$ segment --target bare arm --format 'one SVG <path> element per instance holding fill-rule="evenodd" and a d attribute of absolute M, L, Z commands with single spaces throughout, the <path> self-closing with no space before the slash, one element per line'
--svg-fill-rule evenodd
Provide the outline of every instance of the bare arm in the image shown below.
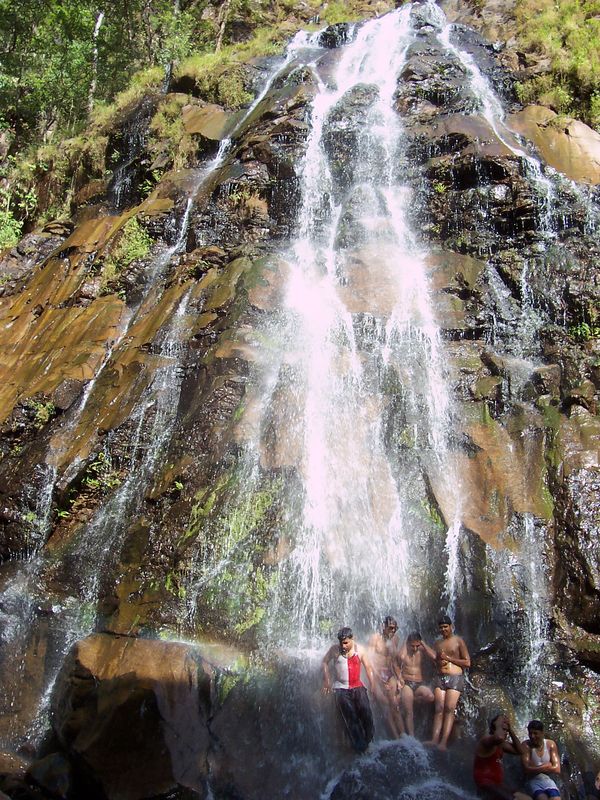
<path fill-rule="evenodd" d="M 503 746 L 504 751 L 516 755 L 523 755 L 523 753 L 526 748 L 522 745 L 515 732 L 512 726 L 509 721 L 508 726 L 508 731 L 511 741 L 511 742 L 504 741 Z"/>
<path fill-rule="evenodd" d="M 322 661 L 321 667 L 322 667 L 323 680 L 322 693 L 327 694 L 331 691 L 332 687 L 331 677 L 329 669 L 329 664 L 335 653 L 337 646 L 333 645 L 327 652 Z"/>
<path fill-rule="evenodd" d="M 428 657 L 434 661 L 437 659 L 437 654 L 434 649 L 429 646 L 423 641 L 421 643 L 423 650 L 427 655 Z"/>
<path fill-rule="evenodd" d="M 391 661 L 392 671 L 397 680 L 398 685 L 402 686 L 404 684 L 404 680 L 402 676 L 402 672 L 403 662 L 407 653 L 406 644 L 403 644 L 399 650 L 393 655 Z"/>
<path fill-rule="evenodd" d="M 360 656 L 362 664 L 365 670 L 370 690 L 373 691 L 374 681 L 374 675 L 372 667 L 370 662 L 367 656 L 362 652 L 361 652 Z"/>
<path fill-rule="evenodd" d="M 550 758 L 550 764 L 543 765 L 546 773 L 555 774 L 560 774 L 561 770 L 560 763 L 557 746 L 555 742 L 551 740 L 547 740 Z"/>

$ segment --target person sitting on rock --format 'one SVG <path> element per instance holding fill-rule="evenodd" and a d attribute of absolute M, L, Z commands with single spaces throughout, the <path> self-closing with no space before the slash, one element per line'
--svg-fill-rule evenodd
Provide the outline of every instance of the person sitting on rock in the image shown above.
<path fill-rule="evenodd" d="M 528 725 L 529 738 L 522 743 L 524 750 L 522 757 L 523 766 L 528 779 L 527 788 L 535 800 L 547 800 L 561 797 L 560 791 L 550 775 L 560 775 L 560 763 L 556 744 L 553 740 L 544 738 L 544 727 L 542 722 L 538 720 L 531 720 Z"/>
<path fill-rule="evenodd" d="M 507 785 L 504 778 L 503 757 L 505 753 L 521 756 L 524 750 L 507 716 L 502 712 L 490 720 L 488 733 L 478 740 L 475 750 L 473 768 L 473 778 L 477 788 L 478 795 L 484 800 L 531 800 L 529 796 L 515 790 Z"/>
<path fill-rule="evenodd" d="M 352 629 L 347 626 L 339 630 L 337 636 L 339 644 L 333 644 L 322 659 L 323 685 L 322 692 L 327 695 L 333 690 L 337 707 L 354 750 L 360 753 L 364 752 L 373 738 L 374 730 L 373 719 L 367 690 L 361 680 L 361 669 L 364 668 L 371 691 L 374 683 L 373 671 L 368 659 L 354 641 Z M 331 681 L 330 666 L 333 665 L 335 680 Z"/>
<path fill-rule="evenodd" d="M 436 659 L 436 654 L 422 639 L 421 635 L 417 630 L 409 634 L 406 641 L 402 646 L 396 657 L 396 662 L 399 673 L 399 691 L 401 699 L 401 708 L 407 733 L 414 737 L 414 702 L 429 703 L 434 702 L 434 695 L 429 686 L 425 683 L 423 673 L 423 659 L 425 653 L 432 659 Z"/>

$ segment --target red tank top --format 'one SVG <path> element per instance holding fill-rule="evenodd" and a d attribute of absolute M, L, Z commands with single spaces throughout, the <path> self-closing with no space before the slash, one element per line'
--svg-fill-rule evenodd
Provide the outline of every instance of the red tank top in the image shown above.
<path fill-rule="evenodd" d="M 357 650 L 351 657 L 347 658 L 340 653 L 335 660 L 334 664 L 335 670 L 336 680 L 333 685 L 333 689 L 350 689 L 364 686 L 360 679 L 361 669 L 361 659 Z"/>
<path fill-rule="evenodd" d="M 502 784 L 504 779 L 502 759 L 504 751 L 500 744 L 490 756 L 481 756 L 475 755 L 473 767 L 473 777 L 475 782 L 478 787 L 482 787 L 488 785 L 498 786 Z"/>

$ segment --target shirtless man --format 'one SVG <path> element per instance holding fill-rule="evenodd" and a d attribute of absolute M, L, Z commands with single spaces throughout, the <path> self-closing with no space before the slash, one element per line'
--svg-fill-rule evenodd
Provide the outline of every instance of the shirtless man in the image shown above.
<path fill-rule="evenodd" d="M 504 782 L 503 754 L 522 755 L 524 748 L 521 744 L 506 714 L 499 714 L 490 721 L 488 734 L 479 739 L 475 750 L 473 766 L 473 776 L 478 795 L 484 800 L 532 800 L 529 796 L 515 790 Z"/>
<path fill-rule="evenodd" d="M 343 721 L 353 749 L 360 753 L 364 752 L 373 738 L 374 731 L 373 720 L 367 690 L 361 680 L 361 669 L 364 668 L 371 690 L 375 682 L 372 668 L 362 649 L 354 642 L 352 629 L 345 627 L 337 632 L 338 643 L 331 646 L 322 660 L 323 686 L 322 690 L 324 694 L 334 693 L 337 708 Z M 332 683 L 330 670 L 332 664 L 335 679 Z"/>
<path fill-rule="evenodd" d="M 397 621 L 392 616 L 386 616 L 383 622 L 381 631 L 372 635 L 369 641 L 369 656 L 374 672 L 375 678 L 373 686 L 373 693 L 382 709 L 391 734 L 396 739 L 404 733 L 403 721 L 397 703 L 397 680 L 394 670 L 394 661 L 398 652 L 399 644 L 397 633 L 398 627 Z"/>
<path fill-rule="evenodd" d="M 432 738 L 426 744 L 435 746 L 442 751 L 447 750 L 448 741 L 454 724 L 456 707 L 461 693 L 464 687 L 464 670 L 471 665 L 470 656 L 464 640 L 453 632 L 452 622 L 449 617 L 444 615 L 439 619 L 438 624 L 441 637 L 434 642 L 434 646 L 437 674 L 434 691 L 435 707 Z"/>
<path fill-rule="evenodd" d="M 535 800 L 549 800 L 549 798 L 561 798 L 561 793 L 550 775 L 560 775 L 561 768 L 556 743 L 552 740 L 544 738 L 544 724 L 538 720 L 531 720 L 528 725 L 529 739 L 523 741 L 522 763 L 528 780 L 527 789 Z"/>
<path fill-rule="evenodd" d="M 398 653 L 396 659 L 399 670 L 399 690 L 401 698 L 401 710 L 408 735 L 414 736 L 414 702 L 428 702 L 434 702 L 434 695 L 430 688 L 424 683 L 423 674 L 423 658 L 425 653 L 435 661 L 436 653 L 424 643 L 419 632 L 415 631 L 409 634 L 406 641 Z"/>

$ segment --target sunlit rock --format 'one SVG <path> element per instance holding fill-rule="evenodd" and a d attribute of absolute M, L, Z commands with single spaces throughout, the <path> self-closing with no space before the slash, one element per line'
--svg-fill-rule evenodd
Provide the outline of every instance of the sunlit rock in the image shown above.
<path fill-rule="evenodd" d="M 543 106 L 528 106 L 521 111 L 510 116 L 509 123 L 513 129 L 533 142 L 547 163 L 573 180 L 587 184 L 596 185 L 600 183 L 600 134 L 578 120 L 560 117 L 552 110 Z"/>
<path fill-rule="evenodd" d="M 54 691 L 53 708 L 54 729 L 62 745 L 79 759 L 85 779 L 100 783 L 106 796 L 128 800 L 154 797 L 183 786 L 202 794 L 207 772 L 209 693 L 210 671 L 204 667 L 201 659 L 187 645 L 97 634 L 77 643 L 66 661 Z"/>

